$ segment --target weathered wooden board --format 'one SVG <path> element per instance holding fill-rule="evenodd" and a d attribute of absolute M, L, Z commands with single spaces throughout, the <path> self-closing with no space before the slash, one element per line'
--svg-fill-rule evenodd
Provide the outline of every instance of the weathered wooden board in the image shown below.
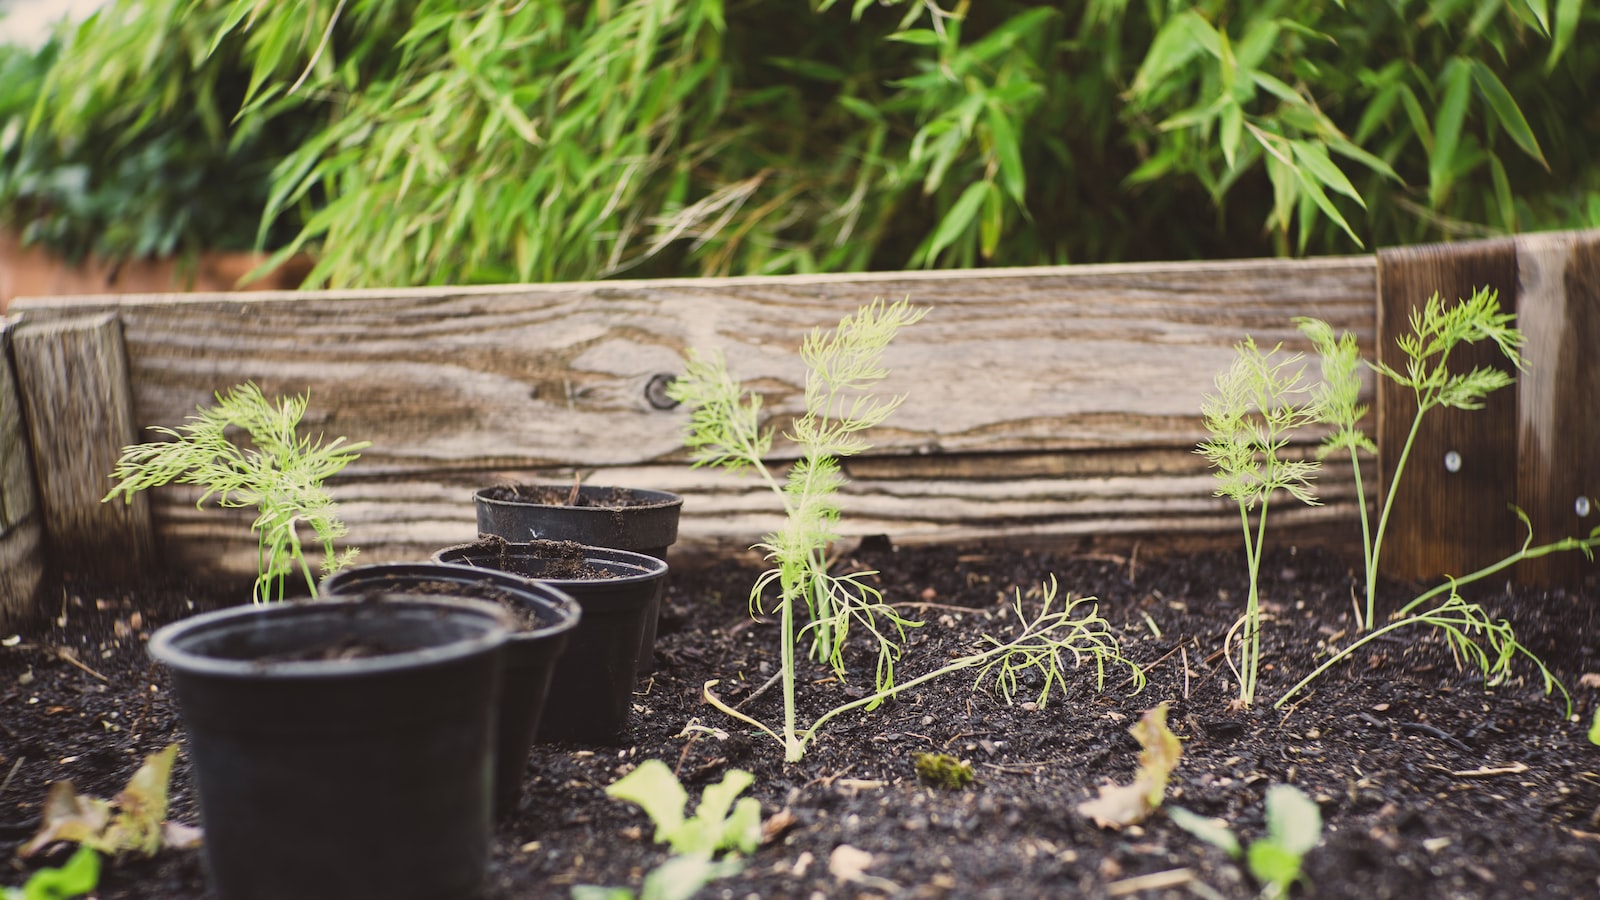
<path fill-rule="evenodd" d="M 1519 523 L 1509 506 L 1516 501 L 1516 390 L 1507 388 L 1490 395 L 1481 410 L 1439 408 L 1428 411 L 1416 435 L 1394 496 L 1380 563 L 1385 574 L 1400 579 L 1429 580 L 1446 574 L 1461 575 L 1507 555 L 1520 543 Z M 1378 322 L 1381 361 L 1400 372 L 1406 372 L 1406 359 L 1394 339 L 1410 332 L 1409 317 L 1436 293 L 1449 305 L 1485 286 L 1498 292 L 1502 309 L 1514 309 L 1517 285 L 1516 249 L 1511 239 L 1383 250 L 1378 255 Z M 1382 486 L 1391 485 L 1418 407 L 1413 390 L 1383 378 L 1377 389 L 1378 443 L 1381 449 Z M 1486 366 L 1515 371 L 1492 342 L 1459 347 L 1450 357 L 1451 372 Z"/>
<path fill-rule="evenodd" d="M 398 558 L 472 536 L 471 488 L 535 474 L 565 479 L 577 468 L 593 482 L 648 485 L 686 494 L 682 541 L 750 544 L 773 526 L 772 501 L 756 483 L 687 468 L 680 440 L 687 413 L 652 404 L 652 382 L 679 372 L 686 347 L 721 350 L 736 374 L 763 394 L 773 422 L 780 426 L 795 413 L 804 388 L 796 348 L 803 336 L 878 296 L 926 305 L 932 312 L 891 347 L 884 390 L 910 395 L 891 421 L 876 432 L 874 457 L 855 461 L 845 532 L 896 537 L 1235 529 L 1238 514 L 1211 496 L 1211 480 L 1190 449 L 1203 435 L 1199 402 L 1243 335 L 1302 347 L 1290 318 L 1313 314 L 1357 335 L 1370 354 L 1374 329 L 1375 265 L 1372 258 L 1125 265 L 930 273 L 639 282 L 307 294 L 200 295 L 133 298 L 99 307 L 22 300 L 13 308 L 34 322 L 93 309 L 116 310 L 124 324 L 137 423 L 175 425 L 218 390 L 251 379 L 270 394 L 311 392 L 310 429 L 374 443 L 335 485 L 355 544 L 371 559 Z M 189 562 L 218 557 L 224 571 L 254 565 L 247 518 L 192 508 L 192 494 L 158 491 L 152 515 L 169 553 Z M 1307 521 L 1353 515 L 1344 470 L 1328 471 L 1325 507 L 1300 513 Z M 180 536 L 202 542 L 184 550 Z"/>
<path fill-rule="evenodd" d="M 1600 232 L 1525 235 L 1516 239 L 1519 286 L 1517 305 L 1518 324 L 1528 338 L 1527 370 L 1519 375 L 1517 435 L 1518 453 L 1516 492 L 1518 506 L 1529 514 L 1535 543 L 1542 544 L 1569 536 L 1585 536 L 1600 526 Z M 1594 565 L 1579 553 L 1564 553 L 1519 563 L 1517 579 L 1528 584 L 1572 584 Z"/>
<path fill-rule="evenodd" d="M 1527 340 L 1525 370 L 1517 372 L 1493 343 L 1459 347 L 1448 360 L 1451 372 L 1491 366 L 1514 374 L 1517 386 L 1492 393 L 1479 410 L 1435 409 L 1423 420 L 1396 495 L 1382 559 L 1385 575 L 1420 580 L 1467 574 L 1516 552 L 1529 534 L 1515 510 L 1528 514 L 1535 545 L 1587 534 L 1600 523 L 1593 499 L 1600 490 L 1600 315 L 1600 233 L 1590 231 L 1525 235 L 1499 240 L 1385 250 L 1378 254 L 1380 351 L 1384 362 L 1404 372 L 1405 358 L 1393 340 L 1409 330 L 1408 315 L 1437 291 L 1449 303 L 1485 286 L 1498 291 L 1502 310 L 1513 311 Z M 1379 439 L 1385 485 L 1390 481 L 1417 408 L 1412 390 L 1384 380 L 1378 388 Z M 1594 567 L 1581 553 L 1566 553 L 1518 564 L 1514 577 L 1529 584 L 1573 583 Z"/>
<path fill-rule="evenodd" d="M 148 501 L 138 496 L 132 504 L 100 502 L 111 484 L 107 479 L 123 448 L 134 439 L 128 370 L 120 323 L 113 312 L 48 321 L 21 323 L 12 337 L 12 351 L 35 468 L 39 508 L 51 549 L 76 570 L 113 578 L 136 578 L 145 572 L 155 553 L 149 524 Z"/>
<path fill-rule="evenodd" d="M 41 544 L 43 531 L 38 513 L 31 459 L 19 394 L 10 359 L 10 324 L 0 318 L 0 631 L 5 631 L 12 623 L 30 617 L 34 610 L 34 601 L 46 573 Z"/>

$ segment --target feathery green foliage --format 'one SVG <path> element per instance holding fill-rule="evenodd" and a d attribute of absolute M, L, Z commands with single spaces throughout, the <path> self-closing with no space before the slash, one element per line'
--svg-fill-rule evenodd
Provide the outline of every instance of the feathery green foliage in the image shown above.
<path fill-rule="evenodd" d="M 1513 315 L 1499 311 L 1496 292 L 1481 288 L 1468 298 L 1448 306 L 1437 293 L 1410 314 L 1410 332 L 1396 339 L 1407 360 L 1404 373 L 1381 363 L 1371 365 L 1378 374 L 1414 391 L 1417 407 L 1407 438 L 1400 450 L 1375 530 L 1369 524 L 1360 455 L 1377 449 L 1358 424 L 1368 411 L 1359 402 L 1361 360 L 1354 335 L 1335 336 L 1328 323 L 1306 317 L 1295 322 L 1319 352 L 1323 381 L 1307 392 L 1301 370 L 1287 371 L 1298 358 L 1274 360 L 1246 339 L 1232 368 L 1218 377 L 1218 394 L 1207 398 L 1203 409 L 1212 438 L 1198 448 L 1217 467 L 1218 494 L 1237 501 L 1243 518 L 1251 587 L 1240 666 L 1241 702 L 1251 703 L 1260 653 L 1258 631 L 1251 623 L 1258 610 L 1257 578 L 1268 498 L 1280 488 L 1306 503 L 1316 503 L 1310 480 L 1321 459 L 1341 449 L 1349 453 L 1355 476 L 1363 541 L 1366 602 L 1362 625 L 1369 633 L 1335 653 L 1276 700 L 1280 708 L 1315 679 L 1372 641 L 1403 627 L 1425 625 L 1439 630 L 1459 663 L 1472 663 L 1490 684 L 1508 676 L 1511 663 L 1520 656 L 1532 662 L 1541 675 L 1546 694 L 1559 690 L 1571 710 L 1571 696 L 1537 656 L 1520 644 L 1508 622 L 1493 620 L 1481 606 L 1461 599 L 1456 588 L 1495 574 L 1522 560 L 1573 550 L 1590 556 L 1600 543 L 1600 528 L 1585 538 L 1573 536 L 1535 547 L 1527 515 L 1517 511 L 1528 530 L 1522 548 L 1503 559 L 1424 592 L 1400 608 L 1388 624 L 1377 626 L 1375 603 L 1379 561 L 1396 491 L 1424 416 L 1435 408 L 1479 409 L 1488 393 L 1513 384 L 1513 376 L 1499 369 L 1480 367 L 1456 373 L 1448 365 L 1451 353 L 1463 344 L 1491 340 L 1514 366 L 1522 369 L 1524 336 L 1512 326 Z M 1314 422 L 1330 427 L 1315 460 L 1279 460 L 1296 430 Z M 1251 534 L 1247 512 L 1260 504 L 1257 532 Z"/>
<path fill-rule="evenodd" d="M 1250 587 L 1245 610 L 1227 637 L 1230 644 L 1236 632 L 1243 628 L 1238 664 L 1233 667 L 1239 682 L 1239 703 L 1253 704 L 1261 659 L 1259 573 L 1269 505 L 1273 494 L 1280 490 L 1309 505 L 1318 503 L 1311 484 L 1319 464 L 1316 460 L 1286 458 L 1283 453 L 1295 431 L 1314 420 L 1315 409 L 1298 355 L 1284 356 L 1278 347 L 1264 352 L 1248 337 L 1237 345 L 1233 364 L 1216 378 L 1216 393 L 1205 396 L 1201 409 L 1210 438 L 1200 443 L 1197 450 L 1212 463 L 1219 485 L 1214 494 L 1233 500 L 1239 508 L 1246 549 Z M 1254 533 L 1249 513 L 1258 508 Z"/>
<path fill-rule="evenodd" d="M 1024 614 L 1020 590 L 1015 608 L 1020 630 L 1006 641 L 984 636 L 986 648 L 902 684 L 894 678 L 906 628 L 921 625 L 899 615 L 868 581 L 873 572 L 831 574 L 825 551 L 837 536 L 843 475 L 838 459 L 870 449 L 863 432 L 887 419 L 905 398 L 875 395 L 874 389 L 888 374 L 881 357 L 900 328 L 917 322 L 927 313 L 904 300 L 891 304 L 879 299 L 842 319 L 834 330 L 813 329 L 799 351 L 806 366 L 805 407 L 786 435 L 800 454 L 781 480 L 766 463 L 774 434 L 761 426 L 761 398 L 745 392 L 728 371 L 723 357 L 690 351 L 684 374 L 669 385 L 668 396 L 690 409 L 685 445 L 693 451 L 696 464 L 754 473 L 782 500 L 785 522 L 759 545 L 774 566 L 756 580 L 749 595 L 752 614 L 760 614 L 767 589 L 776 585 L 780 635 L 783 724 L 776 730 L 720 701 L 706 684 L 704 694 L 710 704 L 776 739 L 789 761 L 798 761 L 829 719 L 858 708 L 872 709 L 906 689 L 936 677 L 970 667 L 980 667 L 979 684 L 991 671 L 1009 703 L 1022 672 L 1032 668 L 1044 676 L 1041 704 L 1063 677 L 1063 659 L 1093 660 L 1101 686 L 1107 661 L 1129 665 L 1132 681 L 1143 687 L 1143 672 L 1126 661 L 1095 606 L 1085 613 L 1079 608 L 1091 600 L 1069 598 L 1062 608 L 1055 609 L 1056 584 L 1044 585 L 1042 610 L 1031 619 Z M 797 721 L 795 643 L 802 634 L 810 633 L 813 656 L 831 666 L 841 680 L 846 676 L 845 646 L 855 628 L 865 629 L 876 652 L 875 686 L 869 695 L 825 712 L 802 730 Z M 797 632 L 797 606 L 805 603 L 808 623 Z"/>
<path fill-rule="evenodd" d="M 316 597 L 316 580 L 304 554 L 298 530 L 301 525 L 310 526 L 323 550 L 323 571 L 327 574 L 347 564 L 357 552 L 354 548 L 338 553 L 333 543 L 348 533 L 322 483 L 355 459 L 368 442 L 346 443 L 342 436 L 327 444 L 297 435 L 297 428 L 309 401 L 306 395 L 270 402 L 252 382 L 216 395 L 216 406 L 202 408 L 178 429 L 157 426 L 150 429 L 169 439 L 125 447 L 111 478 L 121 479 L 102 500 L 122 496 L 127 503 L 141 490 L 173 483 L 203 486 L 197 506 L 212 498 L 224 508 L 256 508 L 260 511 L 252 526 L 258 538 L 258 574 L 252 598 L 259 603 L 283 599 L 285 578 L 298 568 L 312 594 Z M 255 446 L 244 449 L 229 439 L 229 428 L 243 429 Z"/>
<path fill-rule="evenodd" d="M 669 396 L 692 410 L 685 444 L 695 453 L 695 464 L 721 467 L 731 471 L 754 470 L 782 501 L 785 522 L 759 546 L 774 565 L 751 589 L 751 613 L 759 613 L 766 588 L 775 584 L 787 636 L 792 634 L 795 603 L 805 603 L 814 654 L 829 663 L 840 677 L 845 676 L 844 645 L 854 624 L 873 634 L 877 648 L 877 688 L 890 687 L 905 628 L 916 626 L 888 607 L 867 580 L 872 573 L 830 574 L 825 552 L 836 536 L 840 512 L 838 493 L 845 481 L 838 459 L 862 452 L 871 446 L 862 433 L 886 420 L 903 401 L 903 396 L 881 397 L 872 392 L 887 374 L 881 357 L 899 329 L 919 321 L 927 312 L 904 300 L 889 304 L 879 299 L 842 320 L 832 332 L 816 328 L 804 339 L 799 353 L 806 366 L 805 408 L 786 434 L 800 453 L 781 482 L 765 463 L 774 435 L 759 426 L 761 402 L 756 395 L 745 396 L 720 356 L 690 353 L 684 375 L 669 386 Z"/>

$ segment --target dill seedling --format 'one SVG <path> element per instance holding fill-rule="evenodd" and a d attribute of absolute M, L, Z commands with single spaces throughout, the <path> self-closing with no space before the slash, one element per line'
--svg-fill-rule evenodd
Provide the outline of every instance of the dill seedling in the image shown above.
<path fill-rule="evenodd" d="M 1250 623 L 1257 614 L 1257 577 L 1269 494 L 1280 487 L 1307 504 L 1316 502 L 1309 483 L 1321 459 L 1340 450 L 1348 452 L 1354 472 L 1363 543 L 1366 602 L 1361 624 L 1366 635 L 1333 655 L 1274 702 L 1278 709 L 1323 673 L 1374 640 L 1412 624 L 1439 628 L 1458 663 L 1471 661 L 1491 685 L 1506 676 L 1516 656 L 1529 658 L 1541 673 L 1546 694 L 1560 690 L 1571 710 L 1570 696 L 1541 660 L 1519 642 L 1507 620 L 1493 620 L 1479 604 L 1466 602 L 1456 590 L 1525 560 L 1574 549 L 1590 556 L 1600 543 L 1600 528 L 1585 538 L 1572 537 L 1533 547 L 1531 523 L 1522 511 L 1514 510 L 1528 530 L 1521 549 L 1499 561 L 1430 589 L 1400 608 L 1388 624 L 1377 626 L 1375 604 L 1381 546 L 1390 522 L 1396 490 L 1425 415 L 1436 408 L 1479 409 L 1488 394 L 1515 383 L 1512 374 L 1493 368 L 1476 368 L 1461 374 L 1448 368 L 1450 354 L 1462 344 L 1491 340 L 1519 370 L 1524 336 L 1512 326 L 1513 315 L 1500 312 L 1496 292 L 1486 288 L 1448 308 L 1438 294 L 1410 314 L 1410 332 L 1396 339 L 1407 361 L 1403 372 L 1381 363 L 1371 366 L 1378 374 L 1414 391 L 1418 407 L 1396 463 L 1375 528 L 1369 520 L 1360 457 L 1377 449 L 1358 424 L 1368 410 L 1359 404 L 1361 359 L 1353 335 L 1336 336 L 1328 323 L 1306 317 L 1295 322 L 1319 351 L 1323 382 L 1307 394 L 1299 370 L 1287 373 L 1298 357 L 1271 363 L 1247 338 L 1232 369 L 1217 378 L 1218 394 L 1207 398 L 1203 411 L 1213 437 L 1198 449 L 1211 460 L 1222 483 L 1216 493 L 1238 501 L 1244 521 L 1251 587 L 1241 661 L 1241 702 L 1252 702 L 1260 650 L 1257 627 Z M 1331 427 L 1314 460 L 1283 460 L 1278 456 L 1294 430 L 1314 422 Z M 1257 532 L 1251 534 L 1246 513 L 1260 505 Z"/>
<path fill-rule="evenodd" d="M 1355 475 L 1363 529 L 1366 601 L 1363 627 L 1368 633 L 1329 658 L 1276 701 L 1279 708 L 1320 675 L 1372 641 L 1408 625 L 1427 625 L 1441 630 L 1457 662 L 1472 661 L 1490 685 L 1508 676 L 1510 663 L 1519 655 L 1529 659 L 1541 673 L 1545 694 L 1560 690 L 1571 715 L 1571 696 L 1540 659 L 1519 642 L 1507 620 L 1493 620 L 1479 604 L 1465 601 L 1457 590 L 1523 561 L 1558 552 L 1577 551 L 1591 557 L 1600 540 L 1600 527 L 1585 538 L 1570 537 L 1534 547 L 1532 526 L 1524 512 L 1513 509 L 1527 531 L 1521 549 L 1469 574 L 1451 578 L 1402 606 L 1385 626 L 1376 625 L 1375 600 L 1379 559 L 1396 491 L 1425 414 L 1440 407 L 1470 410 L 1482 408 L 1486 395 L 1515 383 L 1511 373 L 1482 367 L 1461 374 L 1448 369 L 1449 356 L 1460 344 L 1491 340 L 1518 370 L 1526 367 L 1520 351 L 1526 338 L 1511 324 L 1515 316 L 1499 311 L 1497 292 L 1482 287 L 1469 298 L 1447 308 L 1437 293 L 1409 316 L 1410 332 L 1396 339 L 1406 359 L 1405 373 L 1381 363 L 1371 366 L 1378 374 L 1414 391 L 1418 408 L 1399 454 L 1375 531 L 1369 535 L 1358 451 L 1376 449 L 1357 424 L 1367 411 L 1353 402 L 1359 385 L 1355 371 L 1359 360 L 1353 337 L 1347 334 L 1335 341 L 1331 327 L 1316 318 L 1295 320 L 1322 357 L 1326 388 L 1319 403 L 1318 420 L 1334 428 L 1321 449 L 1321 455 L 1348 448 Z"/>
<path fill-rule="evenodd" d="M 1309 396 L 1298 354 L 1284 358 L 1277 347 L 1263 353 L 1249 337 L 1237 344 L 1234 363 L 1216 378 L 1217 393 L 1205 397 L 1201 410 L 1211 438 L 1199 444 L 1198 451 L 1214 465 L 1219 485 L 1214 494 L 1236 501 L 1244 535 L 1249 581 L 1246 609 L 1227 635 L 1225 648 L 1242 627 L 1238 665 L 1227 657 L 1239 681 L 1239 703 L 1249 706 L 1254 700 L 1261 656 L 1258 576 L 1270 501 L 1279 489 L 1309 505 L 1318 503 L 1310 483 L 1319 464 L 1314 460 L 1286 459 L 1282 454 L 1294 431 L 1314 420 L 1314 404 Z M 1250 513 L 1258 508 L 1255 529 L 1251 528 Z"/>
<path fill-rule="evenodd" d="M 258 539 L 258 575 L 251 594 L 257 603 L 284 599 L 284 580 L 294 570 L 300 571 L 313 597 L 317 596 L 316 581 L 304 553 L 297 528 L 308 524 L 324 551 L 322 568 L 325 574 L 347 565 L 357 551 L 336 552 L 334 542 L 348 533 L 322 483 L 355 459 L 368 442 L 346 443 L 342 436 L 323 446 L 320 439 L 301 438 L 295 433 L 309 401 L 306 395 L 269 402 L 253 382 L 217 394 L 215 407 L 200 407 L 189 423 L 176 429 L 157 426 L 150 429 L 170 439 L 127 446 L 110 477 L 120 479 L 101 502 L 120 496 L 128 503 L 137 491 L 173 483 L 197 485 L 205 489 L 196 506 L 213 497 L 224 508 L 256 508 L 260 512 L 251 526 Z M 255 447 L 243 449 L 227 438 L 231 426 L 247 432 Z"/>
<path fill-rule="evenodd" d="M 985 648 L 902 684 L 894 679 L 905 629 L 921 624 L 901 617 L 866 580 L 873 572 L 834 575 L 828 571 L 826 548 L 837 536 L 838 492 L 845 480 L 838 460 L 870 448 L 862 432 L 884 421 L 905 398 L 873 395 L 872 388 L 887 376 L 880 357 L 898 330 L 926 315 L 906 301 L 888 304 L 879 299 L 842 320 L 831 333 L 816 328 L 799 350 L 807 367 L 805 409 L 788 434 L 801 453 L 782 480 L 765 463 L 775 435 L 761 426 L 761 397 L 743 391 L 720 356 L 690 352 L 684 375 L 673 382 L 668 394 L 692 412 L 686 442 L 698 465 L 753 472 L 780 498 L 786 516 L 783 525 L 759 545 L 773 566 L 753 584 L 750 597 L 751 614 L 761 613 L 764 589 L 776 584 L 780 639 L 783 724 L 776 729 L 732 708 L 712 693 L 716 679 L 704 685 L 704 699 L 726 714 L 761 730 L 783 746 L 786 760 L 797 762 L 828 720 L 848 711 L 874 708 L 902 691 L 957 670 L 983 666 L 979 681 L 992 671 L 1008 702 L 1021 672 L 1032 667 L 1044 676 L 1043 704 L 1052 686 L 1061 683 L 1063 659 L 1093 659 L 1102 687 L 1107 660 L 1129 665 L 1134 683 L 1143 686 L 1143 672 L 1126 661 L 1098 610 L 1077 614 L 1088 598 L 1069 599 L 1061 610 L 1053 609 L 1057 589 L 1053 581 L 1043 588 L 1044 609 L 1030 620 L 1023 612 L 1020 591 L 1015 607 L 1021 630 L 1006 642 L 985 635 Z M 869 633 L 878 653 L 874 692 L 827 711 L 802 730 L 797 721 L 795 643 L 800 634 L 810 631 L 814 656 L 830 665 L 841 680 L 845 676 L 844 649 L 851 628 L 859 626 Z M 810 622 L 797 632 L 797 604 L 804 603 Z"/>

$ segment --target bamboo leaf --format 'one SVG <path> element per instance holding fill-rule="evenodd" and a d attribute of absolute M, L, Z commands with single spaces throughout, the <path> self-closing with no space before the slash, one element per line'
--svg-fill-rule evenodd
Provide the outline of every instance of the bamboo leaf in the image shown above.
<path fill-rule="evenodd" d="M 1365 202 L 1353 185 L 1339 168 L 1329 158 L 1326 147 L 1309 141 L 1297 140 L 1291 142 L 1294 157 L 1299 166 L 1322 185 L 1351 198 L 1365 207 Z"/>
<path fill-rule="evenodd" d="M 1557 63 L 1570 45 L 1577 31 L 1583 11 L 1583 0 L 1558 0 L 1556 12 L 1551 50 L 1546 62 L 1546 71 L 1552 71 Z"/>
<path fill-rule="evenodd" d="M 1434 127 L 1434 145 L 1429 157 L 1429 205 L 1437 209 L 1448 193 L 1453 179 L 1453 166 L 1458 149 L 1472 84 L 1471 66 L 1457 57 L 1452 59 L 1440 76 L 1444 86 L 1444 96 L 1435 114 Z"/>
<path fill-rule="evenodd" d="M 943 217 L 927 245 L 923 255 L 924 265 L 932 265 L 938 254 L 948 247 L 972 225 L 990 187 L 988 182 L 975 182 L 967 187 Z"/>
<path fill-rule="evenodd" d="M 1471 60 L 1472 75 L 1480 93 L 1487 102 L 1501 125 L 1517 145 L 1526 153 L 1535 159 L 1548 171 L 1550 167 L 1523 113 L 1500 79 L 1480 60 Z"/>

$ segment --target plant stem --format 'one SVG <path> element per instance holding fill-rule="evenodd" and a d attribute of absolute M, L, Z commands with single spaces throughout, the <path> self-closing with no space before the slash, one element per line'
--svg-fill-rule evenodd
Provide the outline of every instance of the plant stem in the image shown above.
<path fill-rule="evenodd" d="M 1357 448 L 1353 445 L 1349 448 L 1358 503 L 1358 511 L 1363 543 L 1364 567 L 1367 582 L 1368 608 L 1367 617 L 1359 625 L 1361 631 L 1372 627 L 1371 610 L 1374 595 L 1371 586 L 1375 579 L 1376 565 L 1375 560 L 1376 548 L 1372 541 L 1364 488 L 1359 461 Z"/>
<path fill-rule="evenodd" d="M 1402 474 L 1418 433 L 1423 414 L 1428 407 L 1418 395 L 1419 407 L 1405 442 L 1397 459 L 1394 473 L 1389 482 L 1389 487 L 1385 497 L 1376 532 L 1370 544 L 1370 552 L 1367 558 L 1366 585 L 1366 627 L 1371 628 L 1374 622 L 1378 562 L 1383 539 Z M 1365 516 L 1362 524 L 1365 528 Z"/>
<path fill-rule="evenodd" d="M 1407 617 L 1395 621 L 1374 631 L 1370 631 L 1362 638 L 1336 654 L 1292 687 L 1274 703 L 1274 708 L 1280 708 L 1293 696 L 1331 667 L 1348 658 L 1361 647 L 1396 629 L 1421 621 L 1419 618 Z"/>
<path fill-rule="evenodd" d="M 1505 569 L 1523 560 L 1540 558 L 1554 552 L 1588 549 L 1592 550 L 1600 546 L 1600 536 L 1583 539 L 1568 537 L 1555 542 L 1530 548 L 1531 532 L 1522 549 L 1494 563 L 1461 577 L 1454 578 L 1423 593 L 1400 609 L 1396 615 L 1405 616 L 1418 606 L 1447 590 L 1476 582 Z"/>

